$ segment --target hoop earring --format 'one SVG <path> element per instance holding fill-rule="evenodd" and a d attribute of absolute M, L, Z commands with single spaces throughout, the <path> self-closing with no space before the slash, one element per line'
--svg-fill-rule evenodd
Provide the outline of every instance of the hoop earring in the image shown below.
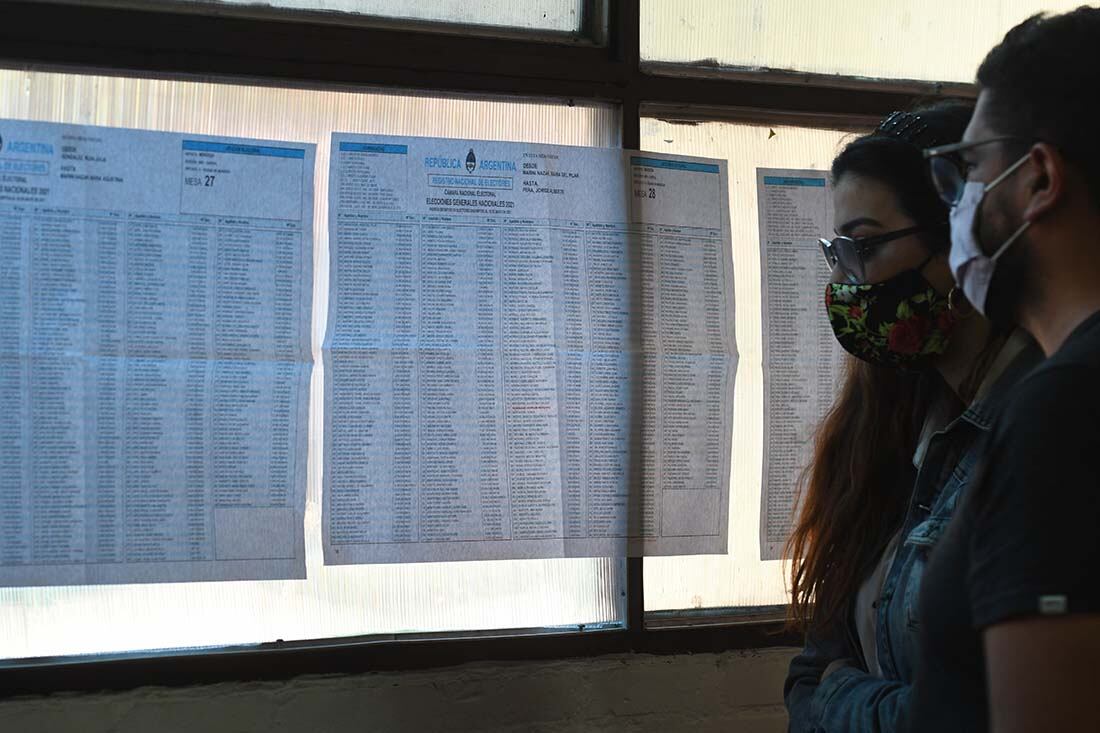
<path fill-rule="evenodd" d="M 949 310 L 953 312 L 958 320 L 965 320 L 971 317 L 977 311 L 957 286 L 952 288 L 947 297 Z"/>

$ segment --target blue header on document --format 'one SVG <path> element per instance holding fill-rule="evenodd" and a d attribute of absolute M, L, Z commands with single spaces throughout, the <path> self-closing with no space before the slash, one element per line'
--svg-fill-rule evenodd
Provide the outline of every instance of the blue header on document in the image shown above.
<path fill-rule="evenodd" d="M 345 142 L 341 142 L 339 145 L 340 152 L 356 152 L 406 155 L 408 152 L 408 146 L 404 145 Z"/>
<path fill-rule="evenodd" d="M 184 140 L 182 144 L 184 150 L 192 151 L 256 155 L 274 157 L 304 159 L 305 153 L 304 149 L 283 148 L 277 147 L 228 143 L 188 140 Z"/>
<path fill-rule="evenodd" d="M 764 176 L 764 185 L 793 186 L 818 187 L 825 187 L 826 183 L 824 178 L 812 177 L 778 177 Z"/>
<path fill-rule="evenodd" d="M 677 160 L 670 160 L 632 156 L 631 159 L 631 164 L 636 165 L 675 170 L 698 172 L 712 173 L 716 174 L 720 172 L 719 166 L 714 164 Z"/>

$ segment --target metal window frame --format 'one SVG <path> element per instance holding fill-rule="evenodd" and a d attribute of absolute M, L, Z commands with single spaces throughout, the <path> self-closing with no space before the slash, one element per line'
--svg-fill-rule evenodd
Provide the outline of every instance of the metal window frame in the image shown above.
<path fill-rule="evenodd" d="M 889 111 L 906 108 L 921 97 L 974 96 L 972 86 L 860 79 L 779 71 L 734 69 L 644 62 L 639 51 L 640 0 L 589 0 L 577 34 L 383 20 L 353 16 L 237 8 L 204 13 L 173 0 L 160 0 L 157 10 L 149 0 L 21 0 L 3 3 L 0 27 L 0 67 L 355 91 L 384 89 L 427 93 L 595 101 L 620 107 L 622 147 L 640 148 L 640 119 L 645 115 L 680 121 L 719 120 L 862 130 Z M 476 660 L 531 660 L 632 652 L 661 654 L 706 652 L 800 644 L 798 635 L 783 628 L 783 607 L 645 613 L 642 558 L 626 559 L 626 624 L 619 627 L 373 636 L 199 650 L 18 661 L 16 666 L 0 666 L 0 696 L 72 690 L 127 689 L 142 685 L 183 685 L 231 680 L 284 679 L 302 674 L 441 667 Z"/>

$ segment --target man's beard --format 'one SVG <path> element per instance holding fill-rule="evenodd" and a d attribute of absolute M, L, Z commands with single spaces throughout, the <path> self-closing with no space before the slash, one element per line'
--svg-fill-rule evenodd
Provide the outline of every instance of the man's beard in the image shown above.
<path fill-rule="evenodd" d="M 999 330 L 1009 330 L 1019 325 L 1021 320 L 1021 306 L 1031 295 L 1034 273 L 1031 265 L 1029 232 L 1025 231 L 997 260 L 985 301 L 985 316 Z M 1024 223 L 1022 219 L 1015 221 L 1003 211 L 993 210 L 984 227 L 979 227 L 980 242 L 987 253 L 991 254 L 1001 247 Z"/>
<path fill-rule="evenodd" d="M 1025 233 L 998 259 L 987 295 L 985 313 L 987 318 L 998 329 L 1012 329 L 1021 323 L 1021 305 L 1029 296 L 1032 284 L 1028 278 L 1031 273 L 1028 237 Z"/>

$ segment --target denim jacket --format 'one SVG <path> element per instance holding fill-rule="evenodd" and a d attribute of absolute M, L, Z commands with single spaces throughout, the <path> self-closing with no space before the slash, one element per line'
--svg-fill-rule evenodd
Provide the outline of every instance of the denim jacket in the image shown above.
<path fill-rule="evenodd" d="M 1040 361 L 1042 354 L 1026 335 L 1016 332 L 1003 347 L 977 397 L 964 413 L 930 437 L 918 470 L 895 557 L 887 573 L 877 606 L 876 631 L 877 655 L 882 677 L 866 672 L 851 609 L 846 614 L 846 629 L 826 637 L 808 635 L 804 651 L 792 660 L 784 689 L 790 733 L 883 733 L 904 730 L 912 681 L 916 665 L 918 592 L 926 561 L 948 522 L 978 462 L 986 434 L 1012 386 Z M 834 670 L 823 683 L 820 675 L 833 660 L 852 659 L 860 666 L 844 666 Z"/>

